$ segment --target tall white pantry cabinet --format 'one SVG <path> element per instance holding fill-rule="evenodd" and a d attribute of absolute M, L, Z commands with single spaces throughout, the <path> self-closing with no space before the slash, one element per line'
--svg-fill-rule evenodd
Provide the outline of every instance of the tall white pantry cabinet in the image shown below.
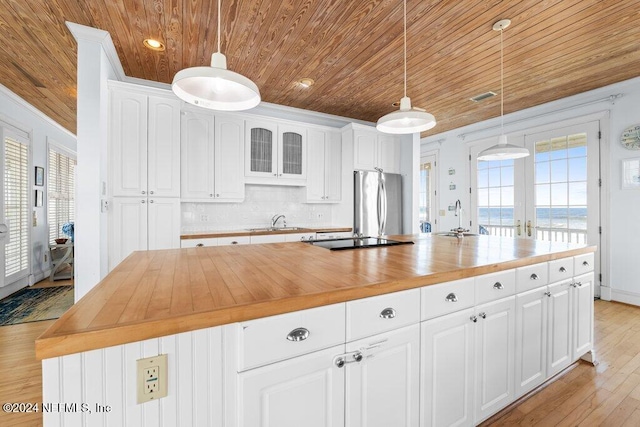
<path fill-rule="evenodd" d="M 180 248 L 180 102 L 175 99 L 135 90 L 129 85 L 109 82 L 109 187 L 111 198 L 111 205 L 109 209 L 109 269 L 113 268 L 131 253 L 136 250 Z"/>

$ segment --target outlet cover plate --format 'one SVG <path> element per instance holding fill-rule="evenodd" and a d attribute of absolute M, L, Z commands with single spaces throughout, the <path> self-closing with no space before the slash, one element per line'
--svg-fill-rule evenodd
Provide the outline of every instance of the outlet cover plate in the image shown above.
<path fill-rule="evenodd" d="M 136 360 L 137 368 L 137 404 L 159 399 L 167 396 L 167 355 L 163 354 L 147 358 Z M 153 370 L 157 373 L 157 377 L 151 379 L 147 374 L 151 368 L 158 368 Z M 146 392 L 148 382 L 154 382 L 153 392 Z"/>

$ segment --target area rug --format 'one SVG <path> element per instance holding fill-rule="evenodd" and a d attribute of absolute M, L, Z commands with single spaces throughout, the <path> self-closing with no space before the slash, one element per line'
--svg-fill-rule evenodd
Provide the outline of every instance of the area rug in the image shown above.
<path fill-rule="evenodd" d="M 31 288 L 23 289 L 1 300 L 0 301 L 0 326 L 54 319 L 58 318 L 73 305 L 74 299 L 73 286 L 57 286 L 55 287 Z"/>

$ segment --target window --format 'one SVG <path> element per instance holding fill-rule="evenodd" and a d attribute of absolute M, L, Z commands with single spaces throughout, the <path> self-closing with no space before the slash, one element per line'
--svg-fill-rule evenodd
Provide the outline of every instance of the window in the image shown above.
<path fill-rule="evenodd" d="M 480 161 L 477 165 L 477 200 L 479 233 L 514 237 L 514 160 L 503 160 L 501 161 Z"/>
<path fill-rule="evenodd" d="M 5 220 L 10 229 L 9 238 L 5 242 L 5 284 L 9 284 L 27 275 L 29 270 L 29 190 L 28 167 L 28 145 L 8 136 L 4 139 L 4 198 Z"/>
<path fill-rule="evenodd" d="M 49 148 L 48 173 L 48 211 L 49 239 L 52 244 L 56 238 L 64 236 L 61 229 L 65 223 L 74 221 L 75 215 L 75 203 L 74 199 L 75 191 L 75 171 L 76 161 L 74 157 L 60 149 L 50 146 Z"/>

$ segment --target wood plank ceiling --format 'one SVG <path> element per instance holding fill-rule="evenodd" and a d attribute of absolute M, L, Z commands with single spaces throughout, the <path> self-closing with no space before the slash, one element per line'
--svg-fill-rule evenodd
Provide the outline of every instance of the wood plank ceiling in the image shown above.
<path fill-rule="evenodd" d="M 532 0 L 510 1 L 469 0 L 408 0 L 408 93 L 414 105 L 428 109 L 439 123 L 430 133 L 434 134 L 500 115 L 499 96 L 474 104 L 468 98 L 490 90 L 499 93 L 499 34 L 490 29 L 495 21 L 509 17 L 513 24 L 505 32 L 505 113 L 516 111 L 640 75 L 640 0 Z M 264 101 L 375 122 L 381 116 L 395 109 L 390 105 L 402 96 L 402 0 L 251 0 L 222 0 L 222 52 L 227 55 L 229 68 L 250 77 L 259 87 Z M 69 21 L 110 31 L 126 75 L 170 84 L 175 73 L 185 67 L 208 65 L 216 46 L 216 0 L 3 0 L 0 10 L 0 82 L 72 132 L 76 130 L 76 43 L 63 22 Z M 143 47 L 143 38 L 158 38 L 168 46 L 165 52 L 154 52 Z M 309 90 L 299 87 L 296 82 L 306 76 L 317 82 Z"/>

